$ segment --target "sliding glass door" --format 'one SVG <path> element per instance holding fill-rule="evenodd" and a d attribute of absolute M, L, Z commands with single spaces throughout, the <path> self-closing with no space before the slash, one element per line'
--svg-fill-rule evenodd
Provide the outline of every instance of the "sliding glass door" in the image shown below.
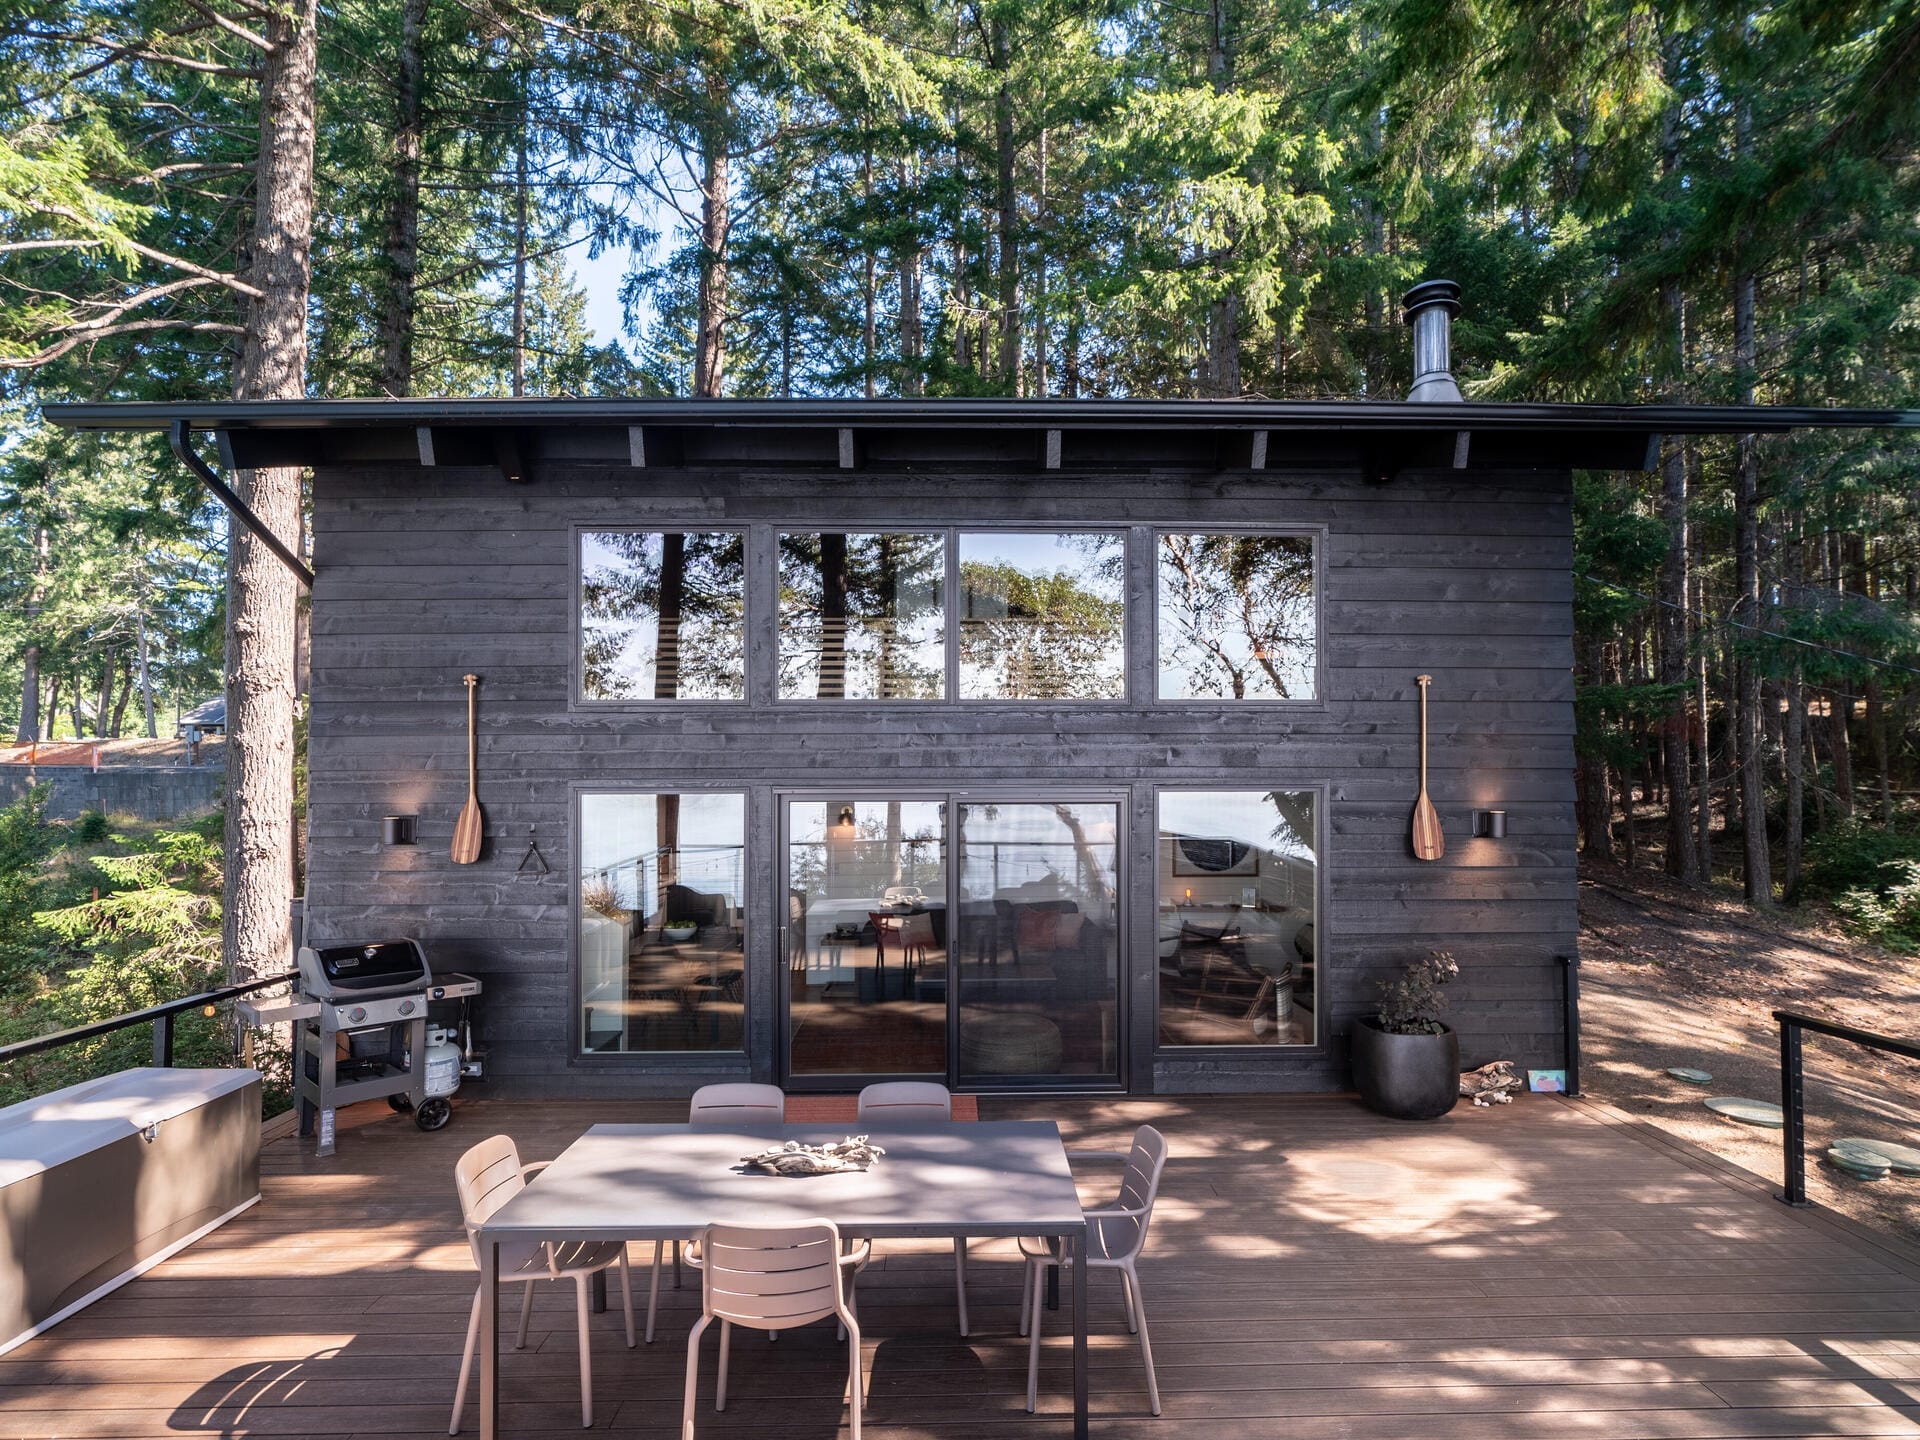
<path fill-rule="evenodd" d="M 1116 1000 L 1119 959 L 1119 803 L 1111 801 L 1012 801 L 964 801 L 955 805 L 959 903 L 956 1075 L 963 1089 L 1012 1080 L 1118 1079 Z"/>
<path fill-rule="evenodd" d="M 782 806 L 786 904 L 785 1076 L 802 1087 L 846 1088 L 876 1077 L 934 1077 L 970 1089 L 1070 1081 L 1077 1084 L 1118 1083 L 1121 805 L 1116 799 L 853 793 L 786 798 Z"/>

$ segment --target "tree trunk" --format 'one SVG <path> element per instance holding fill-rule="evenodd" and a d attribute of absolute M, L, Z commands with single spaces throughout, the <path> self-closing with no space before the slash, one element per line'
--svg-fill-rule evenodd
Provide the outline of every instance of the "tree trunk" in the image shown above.
<path fill-rule="evenodd" d="M 873 191 L 872 178 L 873 164 L 870 144 L 865 147 L 862 157 L 862 195 L 863 199 L 862 246 L 862 290 L 863 312 L 862 347 L 863 396 L 868 399 L 876 398 L 877 319 L 878 291 L 877 258 L 869 230 Z"/>
<path fill-rule="evenodd" d="M 1668 549 L 1659 571 L 1657 621 L 1659 640 L 1659 681 L 1672 697 L 1670 709 L 1662 722 L 1667 825 L 1667 873 L 1686 882 L 1699 876 L 1690 809 L 1689 733 L 1691 708 L 1687 693 L 1691 687 L 1688 612 L 1690 598 L 1687 503 L 1688 493 L 1687 460 L 1682 442 L 1670 441 L 1662 475 L 1661 515 L 1667 529 Z"/>
<path fill-rule="evenodd" d="M 1826 690 L 1828 741 L 1834 770 L 1834 788 L 1841 815 L 1850 818 L 1855 811 L 1855 795 L 1850 742 L 1850 722 L 1853 705 L 1851 690 L 1836 687 Z"/>
<path fill-rule="evenodd" d="M 1749 905 L 1770 907 L 1773 900 L 1765 789 L 1766 738 L 1762 710 L 1762 678 L 1758 660 L 1744 657 L 1736 661 L 1738 695 L 1735 734 L 1743 844 L 1743 892 Z M 1760 569 L 1759 458 L 1754 436 L 1746 435 L 1740 440 L 1735 485 L 1736 553 L 1736 602 L 1732 616 L 1736 624 L 1757 631 L 1763 623 Z M 1736 278 L 1734 302 L 1734 342 L 1739 404 L 1755 404 L 1756 350 L 1755 327 L 1756 277 L 1749 271 Z"/>
<path fill-rule="evenodd" d="M 22 614 L 32 642 L 27 645 L 23 654 L 21 712 L 15 739 L 20 743 L 30 743 L 40 737 L 41 648 L 34 632 L 44 604 L 46 583 L 50 570 L 50 532 L 44 524 L 35 528 L 35 579 Z"/>
<path fill-rule="evenodd" d="M 686 537 L 684 533 L 668 532 L 663 534 L 657 610 L 654 699 L 679 699 L 681 645 L 686 573 Z"/>
<path fill-rule="evenodd" d="M 109 650 L 100 662 L 99 681 L 94 708 L 94 736 L 100 739 L 108 738 L 108 728 L 115 692 L 115 676 L 118 656 L 116 651 Z"/>
<path fill-rule="evenodd" d="M 1018 220 L 1015 181 L 1016 150 L 1010 72 L 1011 64 L 1010 39 L 1005 19 L 996 18 L 990 22 L 990 40 L 993 68 L 1000 74 L 994 102 L 997 171 L 996 180 L 999 349 L 998 370 L 1008 392 L 1016 397 L 1022 394 L 1022 360 L 1021 277 L 1017 230 Z"/>
<path fill-rule="evenodd" d="M 1782 889 L 1784 897 L 1790 903 L 1796 900 L 1800 882 L 1804 846 L 1805 760 L 1807 735 L 1804 685 L 1800 667 L 1796 664 L 1785 685 L 1787 705 L 1782 749 L 1785 777 L 1785 811 Z"/>
<path fill-rule="evenodd" d="M 819 555 L 821 590 L 821 639 L 816 692 L 818 699 L 845 697 L 848 597 L 847 536 L 843 533 L 825 532 L 819 535 Z"/>
<path fill-rule="evenodd" d="M 898 341 L 902 368 L 901 391 L 910 395 L 923 395 L 925 383 L 923 359 L 922 298 L 922 278 L 923 256 L 920 241 L 915 234 L 897 254 L 899 273 Z M 908 161 L 902 160 L 900 166 L 900 185 L 903 193 L 910 193 L 912 177 Z"/>
<path fill-rule="evenodd" d="M 109 729 L 109 738 L 117 739 L 123 736 L 126 713 L 129 706 L 135 683 L 132 664 L 123 660 L 117 696 L 113 706 L 112 720 Z"/>
<path fill-rule="evenodd" d="M 415 290 L 418 267 L 420 166 L 423 140 L 422 91 L 424 74 L 423 37 L 429 0 L 403 0 L 396 72 L 396 101 L 385 253 L 387 272 L 379 325 L 381 359 L 380 386 L 387 395 L 398 397 L 409 395 L 414 361 Z"/>
<path fill-rule="evenodd" d="M 1706 639 L 1702 637 L 1696 662 L 1696 701 L 1697 719 L 1691 730 L 1694 743 L 1696 844 L 1701 878 L 1710 884 L 1713 877 L 1711 834 L 1711 806 L 1709 672 L 1708 647 Z M 1707 613 L 1705 583 L 1702 575 L 1698 581 L 1697 610 L 1703 614 Z"/>
<path fill-rule="evenodd" d="M 45 704 L 45 735 L 37 737 L 50 741 L 54 738 L 54 731 L 58 718 L 61 687 L 60 676 L 54 675 L 48 680 L 48 691 Z"/>
<path fill-rule="evenodd" d="M 226 650 L 227 725 L 226 782 L 227 862 L 223 895 L 223 940 L 230 980 L 242 981 L 285 969 L 292 955 L 291 904 L 293 890 L 294 628 L 297 583 L 292 573 L 243 526 L 229 530 Z M 235 399 L 294 399 L 304 395 L 312 228 L 316 38 L 316 0 L 294 0 L 268 10 L 264 29 L 270 46 L 260 80 L 260 134 L 249 277 L 263 294 L 250 305 L 235 375 Z M 301 529 L 301 470 L 291 466 L 236 471 L 233 488 L 273 534 L 296 541 Z"/>
<path fill-rule="evenodd" d="M 1875 771 L 1877 792 L 1876 801 L 1877 817 L 1882 825 L 1890 825 L 1892 821 L 1892 799 L 1888 741 L 1883 687 L 1877 676 L 1866 683 L 1866 722 L 1871 758 Z"/>
<path fill-rule="evenodd" d="M 1036 397 L 1046 398 L 1050 383 L 1048 371 L 1050 344 L 1047 307 L 1047 263 L 1046 242 L 1049 219 L 1047 205 L 1049 131 L 1042 127 L 1036 141 L 1036 159 L 1034 285 L 1034 366 L 1032 392 Z"/>
<path fill-rule="evenodd" d="M 527 303 L 529 246 L 528 191 L 529 187 L 528 118 L 525 91 L 527 80 L 522 77 L 522 97 L 516 143 L 514 245 L 511 324 L 511 392 L 516 398 L 526 394 L 527 364 Z"/>
<path fill-rule="evenodd" d="M 694 391 L 697 398 L 719 398 L 723 393 L 726 355 L 725 337 L 729 284 L 727 251 L 730 226 L 729 160 L 725 128 L 715 124 L 703 137 L 703 171 L 698 296 L 698 324 L 695 364 Z"/>
<path fill-rule="evenodd" d="M 137 614 L 137 642 L 136 659 L 139 689 L 141 694 L 145 737 L 151 739 L 158 738 L 151 670 L 148 633 L 143 610 Z"/>
<path fill-rule="evenodd" d="M 1611 818 L 1612 806 L 1607 764 L 1600 754 L 1583 752 L 1578 758 L 1578 789 L 1585 854 L 1592 859 L 1610 861 L 1614 858 Z M 1599 637 L 1587 636 L 1583 644 L 1583 670 L 1588 684 L 1597 685 L 1605 683 L 1604 643 Z"/>

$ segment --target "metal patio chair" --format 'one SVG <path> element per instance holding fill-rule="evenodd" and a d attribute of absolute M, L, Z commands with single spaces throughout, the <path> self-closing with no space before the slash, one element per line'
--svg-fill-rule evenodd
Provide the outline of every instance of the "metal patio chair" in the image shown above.
<path fill-rule="evenodd" d="M 1151 1126 L 1141 1126 L 1128 1152 L 1068 1151 L 1069 1159 L 1119 1160 L 1126 1165 L 1119 1196 L 1115 1206 L 1084 1212 L 1089 1227 L 1085 1262 L 1090 1270 L 1113 1269 L 1121 1273 L 1128 1329 L 1138 1333 L 1152 1414 L 1162 1414 L 1143 1298 L 1135 1265 L 1143 1248 L 1168 1150 L 1164 1136 Z M 1021 1333 L 1030 1337 L 1027 1410 L 1036 1411 L 1041 1326 L 1043 1278 L 1048 1267 L 1064 1265 L 1058 1240 L 1024 1237 L 1018 1242 L 1028 1266 L 1022 1304 Z"/>
<path fill-rule="evenodd" d="M 952 1118 L 952 1096 L 948 1088 L 937 1082 L 879 1082 L 864 1088 L 858 1098 L 857 1114 L 859 1122 L 886 1124 L 922 1121 L 950 1122 Z M 968 1336 L 970 1328 L 966 1290 L 967 1240 L 956 1236 L 954 1243 L 956 1295 L 960 1336 Z"/>
<path fill-rule="evenodd" d="M 628 1347 L 635 1345 L 633 1308 L 625 1242 L 520 1242 L 500 1245 L 500 1283 L 524 1286 L 515 1348 L 525 1348 L 535 1283 L 570 1278 L 575 1284 L 583 1429 L 593 1426 L 589 1335 L 589 1280 L 594 1273 L 617 1267 L 620 1275 Z M 528 1178 L 552 1162 L 522 1165 L 513 1139 L 498 1134 L 466 1150 L 456 1165 L 455 1180 L 472 1255 L 481 1277 L 474 1296 L 448 1432 L 457 1435 L 479 1336 L 487 1265 L 478 1236 L 479 1227 L 525 1188 Z"/>
<path fill-rule="evenodd" d="M 741 1082 L 713 1084 L 697 1088 L 690 1101 L 689 1124 L 781 1124 L 785 1117 L 785 1094 L 778 1086 Z M 674 1288 L 681 1288 L 683 1261 L 695 1269 L 702 1265 L 697 1241 L 689 1241 L 683 1250 L 682 1242 L 673 1241 Z M 656 1242 L 649 1294 L 646 1338 L 649 1344 L 653 1339 L 663 1242 Z M 768 1338 L 778 1338 L 772 1330 Z"/>
<path fill-rule="evenodd" d="M 791 1228 L 763 1229 L 713 1225 L 706 1227 L 697 1241 L 703 1255 L 703 1313 L 690 1332 L 683 1403 L 683 1440 L 693 1440 L 701 1336 L 716 1318 L 721 1322 L 719 1365 L 714 1408 L 725 1411 L 733 1324 L 739 1323 L 775 1333 L 835 1316 L 848 1342 L 849 1379 L 847 1392 L 853 1440 L 859 1440 L 866 1388 L 861 1362 L 861 1338 L 854 1306 L 853 1277 L 871 1253 L 865 1241 L 843 1252 L 838 1228 L 822 1219 Z"/>

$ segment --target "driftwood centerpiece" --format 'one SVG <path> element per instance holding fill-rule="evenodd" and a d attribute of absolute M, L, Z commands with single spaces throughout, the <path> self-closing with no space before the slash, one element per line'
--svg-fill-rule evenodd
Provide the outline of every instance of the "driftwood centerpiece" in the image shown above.
<path fill-rule="evenodd" d="M 863 1135 L 848 1138 L 840 1142 L 818 1145 L 805 1145 L 793 1140 L 743 1158 L 741 1164 L 748 1170 L 784 1176 L 806 1176 L 868 1170 L 885 1152 L 882 1148 L 869 1142 L 868 1137 Z"/>

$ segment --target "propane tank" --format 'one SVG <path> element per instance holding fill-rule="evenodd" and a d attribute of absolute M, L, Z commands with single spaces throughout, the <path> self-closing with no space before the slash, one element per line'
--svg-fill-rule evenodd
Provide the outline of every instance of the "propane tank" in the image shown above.
<path fill-rule="evenodd" d="M 429 1099 L 448 1097 L 457 1092 L 461 1082 L 461 1052 L 450 1030 L 437 1026 L 429 1026 L 426 1033 L 424 1095 Z"/>

